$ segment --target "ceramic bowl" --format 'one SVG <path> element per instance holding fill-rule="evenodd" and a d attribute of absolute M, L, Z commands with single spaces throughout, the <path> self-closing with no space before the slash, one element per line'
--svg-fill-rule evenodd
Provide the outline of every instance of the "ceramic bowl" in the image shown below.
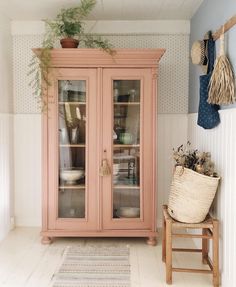
<path fill-rule="evenodd" d="M 65 181 L 69 184 L 75 184 L 77 180 L 78 180 L 84 177 L 85 173 L 83 169 L 64 169 L 66 170 L 61 170 L 60 173 L 60 178 Z"/>
<path fill-rule="evenodd" d="M 119 217 L 132 218 L 138 218 L 140 215 L 140 208 L 136 207 L 120 207 L 118 210 L 118 215 Z"/>

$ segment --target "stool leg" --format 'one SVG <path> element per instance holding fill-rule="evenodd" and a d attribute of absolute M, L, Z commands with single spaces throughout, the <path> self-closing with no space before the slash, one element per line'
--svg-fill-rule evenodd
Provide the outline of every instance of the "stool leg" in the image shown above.
<path fill-rule="evenodd" d="M 202 262 L 203 264 L 207 264 L 207 260 L 209 251 L 209 243 L 208 239 L 203 238 L 202 241 Z M 207 235 L 207 229 L 203 228 L 202 231 L 202 235 Z"/>
<path fill-rule="evenodd" d="M 166 262 L 166 224 L 164 215 L 163 214 L 162 227 L 162 261 L 165 262 Z"/>
<path fill-rule="evenodd" d="M 219 287 L 219 224 L 218 220 L 213 220 L 213 238 L 212 242 L 213 248 L 213 283 L 214 287 Z"/>
<path fill-rule="evenodd" d="M 172 284 L 172 223 L 171 219 L 166 219 L 166 283 L 168 284 Z"/>

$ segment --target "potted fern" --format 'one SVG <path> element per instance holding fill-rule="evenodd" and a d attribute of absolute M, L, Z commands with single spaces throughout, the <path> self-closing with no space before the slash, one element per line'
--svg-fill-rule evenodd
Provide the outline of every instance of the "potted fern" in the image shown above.
<path fill-rule="evenodd" d="M 80 4 L 74 7 L 68 8 L 62 8 L 54 19 L 43 20 L 46 25 L 46 30 L 39 56 L 38 54 L 33 56 L 29 65 L 30 68 L 29 75 L 34 75 L 29 85 L 34 89 L 33 94 L 38 100 L 42 108 L 46 108 L 46 101 L 43 99 L 47 92 L 48 87 L 50 83 L 48 76 L 49 69 L 51 65 L 51 50 L 58 41 L 60 41 L 62 48 L 77 48 L 80 42 L 82 42 L 86 48 L 100 48 L 112 55 L 114 52 L 111 45 L 108 40 L 104 40 L 99 36 L 89 35 L 84 32 L 84 24 L 83 20 L 88 16 L 96 4 L 96 0 L 81 0 Z M 42 90 L 41 80 L 45 83 Z"/>
<path fill-rule="evenodd" d="M 59 40 L 63 48 L 77 48 L 79 44 L 79 41 L 84 43 L 86 47 L 98 47 L 110 52 L 110 45 L 107 40 L 102 40 L 101 37 L 97 37 L 85 34 L 84 29 L 84 25 L 83 21 L 90 13 L 96 5 L 96 0 L 81 0 L 80 5 L 66 9 L 62 8 L 55 18 L 56 19 L 47 19 L 43 21 L 46 23 L 46 33 L 44 38 L 43 47 L 50 48 L 54 45 L 57 40 Z"/>

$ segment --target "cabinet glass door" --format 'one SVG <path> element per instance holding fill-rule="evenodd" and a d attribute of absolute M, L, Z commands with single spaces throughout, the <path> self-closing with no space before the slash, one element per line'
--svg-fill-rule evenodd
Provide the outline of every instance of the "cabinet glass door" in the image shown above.
<path fill-rule="evenodd" d="M 140 218 L 140 80 L 114 80 L 113 83 L 113 161 L 113 218 Z"/>
<path fill-rule="evenodd" d="M 86 114 L 87 108 L 86 81 L 84 80 L 60 80 L 58 83 L 59 101 L 58 110 L 59 121 L 58 119 L 59 127 L 59 172 L 58 185 L 59 183 L 58 214 L 59 218 L 85 218 L 85 193 L 86 171 Z"/>
<path fill-rule="evenodd" d="M 98 173 L 99 161 L 96 148 L 98 146 L 96 129 L 98 116 L 97 111 L 98 102 L 96 85 L 97 77 L 97 73 L 96 69 L 73 69 L 61 68 L 53 70 L 53 83 L 50 87 L 49 91 L 48 122 L 47 139 L 48 143 L 48 187 L 49 225 L 50 229 L 77 230 L 93 230 L 97 228 L 98 222 L 98 185 L 99 177 Z"/>
<path fill-rule="evenodd" d="M 104 229 L 141 229 L 150 228 L 151 222 L 151 208 L 147 208 L 151 203 L 152 182 L 153 154 L 151 153 L 153 140 L 151 131 L 153 123 L 152 110 L 152 74 L 150 69 L 105 69 L 103 83 L 104 88 L 103 93 L 104 98 L 103 103 L 103 158 L 107 158 L 108 162 L 111 166 L 111 175 L 102 177 L 102 188 L 103 200 L 106 204 L 103 213 Z"/>

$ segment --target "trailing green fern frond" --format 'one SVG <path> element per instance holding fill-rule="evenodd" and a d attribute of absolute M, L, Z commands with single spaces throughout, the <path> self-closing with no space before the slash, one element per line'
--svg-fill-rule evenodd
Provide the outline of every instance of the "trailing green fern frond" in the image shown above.
<path fill-rule="evenodd" d="M 82 41 L 84 42 L 86 47 L 89 48 L 99 48 L 105 51 L 111 55 L 114 55 L 115 51 L 112 49 L 112 45 L 110 44 L 108 40 L 103 40 L 101 36 L 97 36 L 86 34 L 87 35 L 83 35 Z"/>

